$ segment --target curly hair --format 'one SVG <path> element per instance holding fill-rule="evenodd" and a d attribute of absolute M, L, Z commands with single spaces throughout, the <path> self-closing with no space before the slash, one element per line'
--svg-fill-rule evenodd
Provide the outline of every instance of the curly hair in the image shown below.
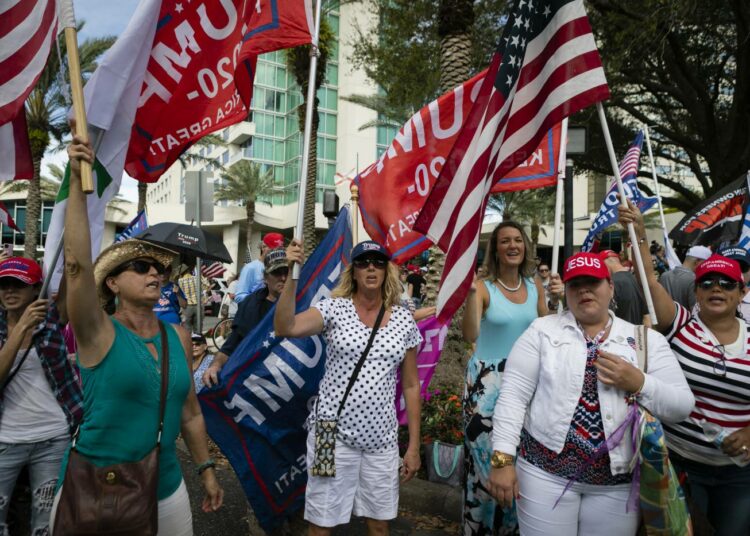
<path fill-rule="evenodd" d="M 500 277 L 500 264 L 497 257 L 497 238 L 501 229 L 510 227 L 519 231 L 522 237 L 524 244 L 524 260 L 519 269 L 520 275 L 526 278 L 533 277 L 536 267 L 535 262 L 531 255 L 532 248 L 530 239 L 521 225 L 512 221 L 504 221 L 497 225 L 493 231 L 487 245 L 483 264 L 487 273 L 486 280 L 493 281 Z"/>
<path fill-rule="evenodd" d="M 399 268 L 394 263 L 389 261 L 386 268 L 386 274 L 381 289 L 384 304 L 387 309 L 391 309 L 395 305 L 399 305 L 402 291 L 402 286 L 399 277 Z M 331 298 L 351 298 L 357 291 L 357 283 L 353 275 L 353 265 L 351 262 L 342 272 L 339 278 L 339 283 L 333 290 L 331 294 Z"/>

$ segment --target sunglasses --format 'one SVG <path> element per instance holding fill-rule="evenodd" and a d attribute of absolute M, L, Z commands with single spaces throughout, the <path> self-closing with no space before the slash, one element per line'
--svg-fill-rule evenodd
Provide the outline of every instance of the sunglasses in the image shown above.
<path fill-rule="evenodd" d="M 718 361 L 713 362 L 713 370 L 715 374 L 722 377 L 726 377 L 727 373 L 726 355 L 726 351 L 724 345 L 718 344 L 720 345 L 714 345 L 714 349 L 719 353 Z"/>
<path fill-rule="evenodd" d="M 706 278 L 708 279 L 703 279 L 697 283 L 697 287 L 704 290 L 708 290 L 712 288 L 718 284 L 721 289 L 729 291 L 735 290 L 739 286 L 739 282 L 723 278 Z"/>
<path fill-rule="evenodd" d="M 0 290 L 6 290 L 10 289 L 19 290 L 31 286 L 18 279 L 11 277 L 6 277 L 1 279 L 0 280 Z"/>
<path fill-rule="evenodd" d="M 363 269 L 367 268 L 372 264 L 375 268 L 379 269 L 383 269 L 388 265 L 388 260 L 383 258 L 359 258 L 351 261 L 355 268 Z"/>
<path fill-rule="evenodd" d="M 165 272 L 165 267 L 160 263 L 154 260 L 149 260 L 137 259 L 125 263 L 117 269 L 114 275 L 127 271 L 132 271 L 140 275 L 144 275 L 150 272 L 151 268 L 155 269 L 158 275 L 163 275 Z"/>

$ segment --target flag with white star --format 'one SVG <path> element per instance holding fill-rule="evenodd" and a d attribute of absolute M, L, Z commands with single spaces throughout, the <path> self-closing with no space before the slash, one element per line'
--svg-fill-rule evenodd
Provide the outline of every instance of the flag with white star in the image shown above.
<path fill-rule="evenodd" d="M 450 318 L 463 302 L 471 284 L 484 211 L 491 186 L 526 159 L 549 129 L 569 115 L 610 96 L 595 41 L 581 0 L 517 0 L 509 17 L 476 101 L 415 224 L 415 229 L 425 234 L 447 254 L 438 301 L 438 314 L 441 319 Z"/>

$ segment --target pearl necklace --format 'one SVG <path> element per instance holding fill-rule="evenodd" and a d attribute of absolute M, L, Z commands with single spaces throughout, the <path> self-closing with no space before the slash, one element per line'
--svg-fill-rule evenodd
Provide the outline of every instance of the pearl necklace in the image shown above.
<path fill-rule="evenodd" d="M 518 285 L 514 288 L 512 288 L 504 284 L 502 280 L 499 278 L 495 281 L 506 290 L 509 292 L 514 292 L 518 291 L 521 287 L 523 283 L 523 278 L 519 276 L 519 281 Z"/>

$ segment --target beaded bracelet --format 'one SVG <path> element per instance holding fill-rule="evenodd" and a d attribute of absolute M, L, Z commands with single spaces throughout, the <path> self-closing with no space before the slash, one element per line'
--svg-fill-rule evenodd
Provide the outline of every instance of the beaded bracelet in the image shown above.
<path fill-rule="evenodd" d="M 208 459 L 208 460 L 200 464 L 196 469 L 197 474 L 200 475 L 206 470 L 210 468 L 215 468 L 216 466 L 216 462 L 211 458 Z"/>

